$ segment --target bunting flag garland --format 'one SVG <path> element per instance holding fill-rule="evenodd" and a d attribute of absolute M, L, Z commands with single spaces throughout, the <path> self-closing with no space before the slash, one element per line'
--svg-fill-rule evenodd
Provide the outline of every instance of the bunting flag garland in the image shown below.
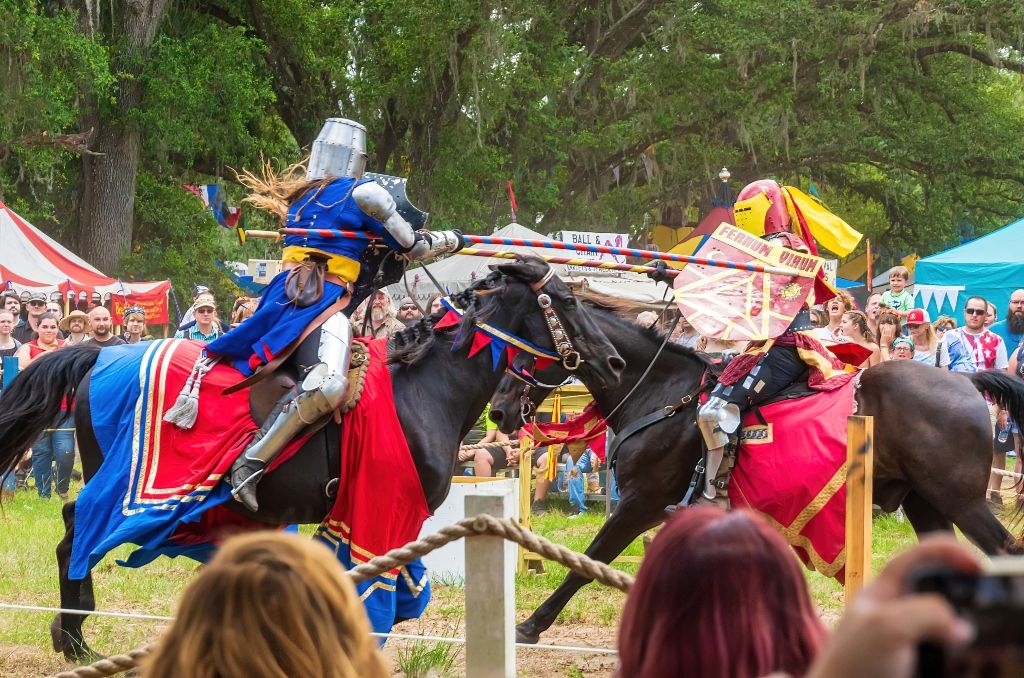
<path fill-rule="evenodd" d="M 492 359 L 492 369 L 498 369 L 503 352 L 507 352 L 507 360 L 509 365 L 521 351 L 535 356 L 535 370 L 543 370 L 561 359 L 557 354 L 538 347 L 523 339 L 507 333 L 486 323 L 476 322 L 473 329 L 474 333 L 467 356 L 471 358 L 488 346 Z M 456 326 L 462 321 L 463 312 L 455 308 L 449 297 L 443 297 L 440 302 L 449 311 L 434 325 L 434 329 L 444 329 Z"/>

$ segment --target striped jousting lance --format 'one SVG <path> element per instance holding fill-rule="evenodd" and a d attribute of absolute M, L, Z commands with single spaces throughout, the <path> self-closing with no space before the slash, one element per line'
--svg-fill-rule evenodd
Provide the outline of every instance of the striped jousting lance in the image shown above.
<path fill-rule="evenodd" d="M 553 257 L 536 255 L 541 259 L 550 264 L 558 264 L 608 270 L 632 272 L 644 274 L 658 269 L 647 266 L 633 265 L 565 257 Z M 459 255 L 508 259 L 514 259 L 521 255 L 513 252 L 477 249 L 466 247 L 455 254 Z M 679 274 L 679 270 L 669 268 L 664 271 L 666 275 L 673 278 Z"/>
<path fill-rule="evenodd" d="M 610 254 L 648 259 L 687 263 L 754 272 L 792 276 L 799 275 L 797 271 L 785 268 L 766 266 L 754 263 L 725 261 L 680 254 L 658 252 L 646 250 L 597 245 L 582 245 L 543 239 L 526 239 L 462 234 L 466 243 L 483 244 L 492 244 Z M 278 237 L 290 235 L 373 240 L 379 240 L 379 236 L 364 232 L 327 229 L 281 228 Z M 247 231 L 248 235 L 255 237 L 272 237 L 268 231 Z"/>

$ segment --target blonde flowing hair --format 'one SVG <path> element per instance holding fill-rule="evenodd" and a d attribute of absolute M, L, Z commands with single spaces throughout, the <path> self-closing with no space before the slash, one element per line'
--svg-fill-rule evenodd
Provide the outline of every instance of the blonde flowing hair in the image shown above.
<path fill-rule="evenodd" d="M 305 178 L 308 159 L 288 166 L 282 171 L 278 171 L 271 160 L 261 158 L 261 174 L 258 175 L 248 170 L 236 171 L 236 179 L 252 192 L 243 201 L 275 214 L 283 226 L 286 222 L 289 206 L 294 199 L 304 194 L 312 188 L 325 186 L 334 180 L 329 177 L 324 179 L 311 181 Z"/>
<path fill-rule="evenodd" d="M 386 678 L 391 675 L 370 633 L 368 618 L 353 585 L 329 550 L 323 545 L 295 535 L 263 532 L 235 537 L 227 541 L 207 567 L 202 570 L 182 595 L 177 617 L 145 664 L 143 674 L 147 678 L 234 678 L 289 678 L 300 675 L 334 678 Z"/>

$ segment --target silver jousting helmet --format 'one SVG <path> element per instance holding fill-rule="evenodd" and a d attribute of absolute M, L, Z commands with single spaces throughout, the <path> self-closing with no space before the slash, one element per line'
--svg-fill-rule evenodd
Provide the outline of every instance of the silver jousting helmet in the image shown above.
<path fill-rule="evenodd" d="M 329 177 L 349 177 L 359 179 L 364 174 L 368 157 L 366 150 L 366 128 L 357 122 L 342 118 L 328 118 L 313 144 L 306 177 L 310 182 Z"/>

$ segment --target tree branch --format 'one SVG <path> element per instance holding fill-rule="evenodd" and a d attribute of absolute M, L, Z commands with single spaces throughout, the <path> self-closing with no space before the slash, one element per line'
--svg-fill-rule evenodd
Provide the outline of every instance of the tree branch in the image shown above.
<path fill-rule="evenodd" d="M 1024 63 L 996 59 L 986 52 L 977 50 L 970 46 L 962 43 L 942 43 L 920 47 L 915 50 L 915 57 L 919 60 L 936 54 L 951 53 L 961 54 L 990 67 L 1009 70 L 1019 73 L 1024 73 Z"/>

